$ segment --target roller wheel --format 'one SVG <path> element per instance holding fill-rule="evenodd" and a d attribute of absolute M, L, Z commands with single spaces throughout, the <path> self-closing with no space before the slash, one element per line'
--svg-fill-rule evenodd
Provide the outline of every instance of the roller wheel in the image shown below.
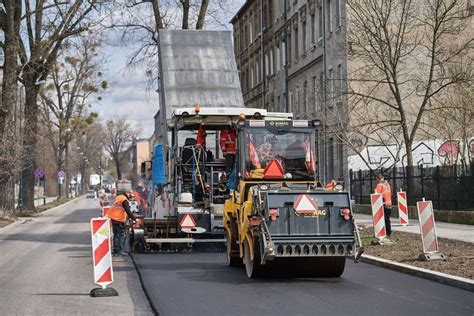
<path fill-rule="evenodd" d="M 262 276 L 262 273 L 263 267 L 260 262 L 260 252 L 258 244 L 258 242 L 254 242 L 254 258 L 255 259 L 251 260 L 250 250 L 250 246 L 247 240 L 245 240 L 244 245 L 244 262 L 247 275 L 250 278 L 258 278 Z"/>
<path fill-rule="evenodd" d="M 242 258 L 241 260 L 240 256 L 236 257 L 231 255 L 232 251 L 238 251 L 238 247 L 234 239 L 233 241 L 231 236 L 229 232 L 227 232 L 226 239 L 227 260 L 228 265 L 231 267 L 242 267 L 243 265 Z"/>

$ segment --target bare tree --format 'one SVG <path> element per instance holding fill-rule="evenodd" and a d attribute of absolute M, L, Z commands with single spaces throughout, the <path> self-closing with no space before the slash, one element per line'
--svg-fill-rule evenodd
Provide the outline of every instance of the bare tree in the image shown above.
<path fill-rule="evenodd" d="M 7 211 L 12 211 L 14 208 L 14 178 L 18 163 L 22 160 L 18 157 L 17 146 L 13 140 L 16 135 L 12 135 L 15 129 L 13 119 L 14 106 L 17 102 L 18 82 L 18 41 L 22 9 L 22 5 L 21 1 L 11 0 L 2 0 L 3 7 L 0 10 L 0 28 L 4 34 L 4 39 L 0 44 L 4 54 L 4 59 L 2 83 L 2 88 L 0 98 L 0 193 L 0 210 Z M 12 153 L 14 158 L 12 161 Z"/>
<path fill-rule="evenodd" d="M 29 159 L 23 159 L 23 171 L 22 176 L 25 200 L 25 208 L 34 209 L 33 197 L 34 193 L 34 179 L 33 175 L 37 156 L 36 149 L 39 111 L 38 98 L 41 84 L 46 80 L 63 46 L 66 39 L 77 36 L 91 28 L 94 24 L 98 23 L 98 15 L 93 16 L 93 12 L 98 8 L 99 0 L 93 0 L 87 1 L 79 0 L 64 2 L 37 0 L 33 4 L 28 0 L 24 0 L 24 9 L 25 13 L 23 17 L 25 36 L 19 37 L 19 58 L 21 66 L 21 80 L 25 88 L 25 125 L 23 149 Z"/>
<path fill-rule="evenodd" d="M 472 85 L 456 86 L 445 93 L 437 100 L 435 104 L 431 104 L 428 108 L 423 132 L 425 132 L 427 137 L 440 139 L 444 141 L 451 141 L 455 148 L 451 148 L 455 156 L 452 163 L 461 165 L 463 174 L 469 174 L 470 163 L 474 161 L 474 157 L 469 146 L 474 137 L 474 108 L 472 104 L 472 97 L 474 90 Z"/>
<path fill-rule="evenodd" d="M 99 122 L 95 121 L 80 132 L 74 141 L 75 147 L 74 163 L 81 176 L 81 185 L 84 192 L 87 188 L 88 180 L 87 180 L 92 170 L 97 171 L 99 170 L 93 170 L 98 166 L 100 166 L 103 156 L 104 141 L 105 137 L 104 126 Z"/>
<path fill-rule="evenodd" d="M 428 108 L 433 101 L 453 85 L 472 82 L 472 55 L 473 37 L 465 34 L 471 17 L 466 17 L 465 2 L 460 0 L 417 1 L 412 0 L 354 0 L 348 2 L 348 36 L 349 62 L 353 68 L 349 71 L 349 103 L 356 107 L 361 106 L 367 115 L 363 121 L 356 122 L 351 118 L 350 125 L 364 125 L 363 134 L 367 135 L 378 129 L 382 132 L 391 128 L 401 129 L 401 137 L 406 150 L 407 166 L 414 166 L 412 145 L 419 136 L 419 129 Z M 392 136 L 389 132 L 383 138 L 386 145 Z"/>
<path fill-rule="evenodd" d="M 40 91 L 41 113 L 47 127 L 49 139 L 57 158 L 57 170 L 68 170 L 68 154 L 69 144 L 73 138 L 81 129 L 85 129 L 98 115 L 93 112 L 85 114 L 87 109 L 96 98 L 100 98 L 100 94 L 106 90 L 108 81 L 102 80 L 100 69 L 102 62 L 97 53 L 98 44 L 83 38 L 70 43 L 70 47 L 62 52 L 51 68 L 50 81 Z M 58 198 L 62 197 L 63 192 L 61 184 L 58 184 Z M 66 185 L 71 174 L 66 171 Z"/>
<path fill-rule="evenodd" d="M 117 176 L 118 180 L 122 179 L 122 156 L 124 151 L 130 146 L 132 142 L 140 133 L 140 129 L 135 127 L 129 122 L 124 118 L 116 118 L 106 122 L 105 131 L 106 135 L 105 140 L 105 149 L 111 156 L 116 166 Z"/>

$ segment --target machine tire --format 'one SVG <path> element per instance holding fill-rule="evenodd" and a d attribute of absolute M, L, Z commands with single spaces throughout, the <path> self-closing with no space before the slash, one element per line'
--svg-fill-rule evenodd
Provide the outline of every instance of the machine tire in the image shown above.
<path fill-rule="evenodd" d="M 243 266 L 243 262 L 241 258 L 239 257 L 232 257 L 231 255 L 231 251 L 234 250 L 238 250 L 238 246 L 236 244 L 235 240 L 232 240 L 232 239 L 229 232 L 227 232 L 226 237 L 226 248 L 227 262 L 229 267 L 241 267 Z M 234 249 L 232 249 L 233 247 L 231 246 L 235 245 Z"/>
<path fill-rule="evenodd" d="M 260 262 L 260 251 L 258 242 L 254 242 L 254 258 L 255 259 L 251 260 L 250 251 L 250 246 L 247 240 L 245 240 L 244 245 L 244 259 L 243 261 L 245 265 L 246 273 L 249 278 L 257 278 L 262 277 L 262 273 L 263 267 Z"/>

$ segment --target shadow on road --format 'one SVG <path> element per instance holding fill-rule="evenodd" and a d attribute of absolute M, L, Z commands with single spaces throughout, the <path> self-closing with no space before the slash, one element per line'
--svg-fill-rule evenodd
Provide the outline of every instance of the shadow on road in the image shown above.
<path fill-rule="evenodd" d="M 2 238 L 0 238 L 0 241 L 18 241 L 41 242 L 47 243 L 70 244 L 79 244 L 86 245 L 91 244 L 90 237 L 82 232 L 62 232 L 60 233 L 47 234 L 33 233 L 21 233 L 9 235 Z"/>
<path fill-rule="evenodd" d="M 31 294 L 29 295 L 36 296 L 90 296 L 90 294 L 88 292 L 87 294 L 81 293 L 37 293 L 35 294 Z"/>
<path fill-rule="evenodd" d="M 100 210 L 97 208 L 91 208 L 89 209 L 78 209 L 76 210 L 72 213 L 66 216 L 64 216 L 55 221 L 54 224 L 68 224 L 89 223 L 91 219 L 91 218 L 100 216 Z"/>

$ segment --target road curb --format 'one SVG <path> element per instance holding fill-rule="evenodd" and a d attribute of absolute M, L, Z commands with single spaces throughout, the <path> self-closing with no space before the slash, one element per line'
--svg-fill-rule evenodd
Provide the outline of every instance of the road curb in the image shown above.
<path fill-rule="evenodd" d="M 26 222 L 26 220 L 24 219 L 20 219 L 18 220 L 17 220 L 12 223 L 7 225 L 7 226 L 0 228 L 0 233 L 4 232 L 5 231 L 6 231 L 12 227 L 14 227 L 20 224 L 22 224 Z"/>
<path fill-rule="evenodd" d="M 413 266 L 401 263 L 396 262 L 389 260 L 364 254 L 360 259 L 362 262 L 378 266 L 389 269 L 419 277 L 455 287 L 474 292 L 474 280 L 469 279 L 451 275 L 439 272 Z"/>

